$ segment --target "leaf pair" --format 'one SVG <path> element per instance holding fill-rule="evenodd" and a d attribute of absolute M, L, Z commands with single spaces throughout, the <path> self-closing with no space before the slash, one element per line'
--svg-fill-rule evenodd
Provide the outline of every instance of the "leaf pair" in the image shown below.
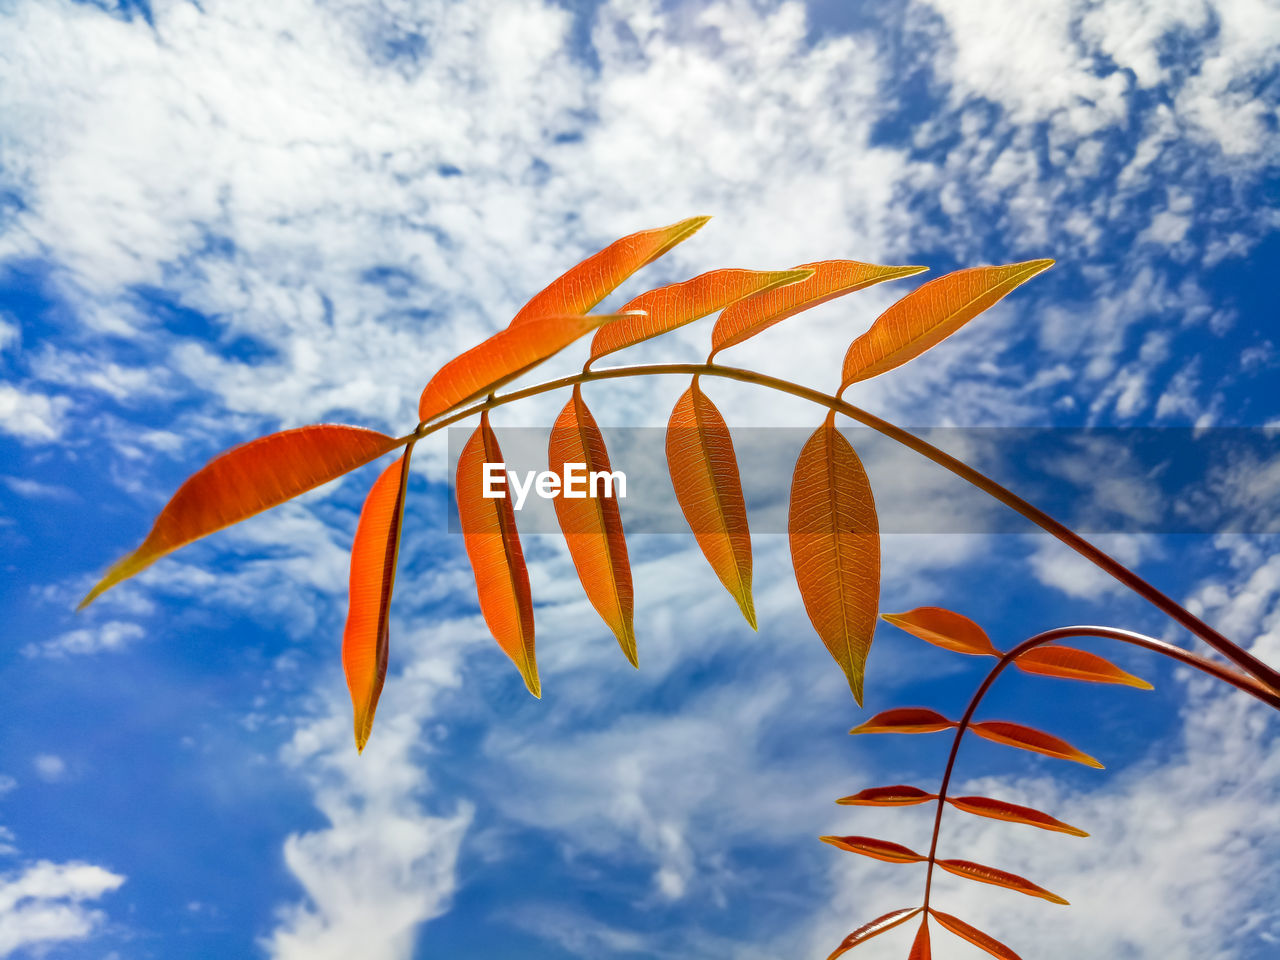
<path fill-rule="evenodd" d="M 1088 652 L 1056 644 L 1042 644 L 1026 650 L 1013 659 L 1013 665 L 1024 672 L 1037 675 L 1099 683 L 1124 685 L 1147 690 L 1153 689 L 1151 684 L 1123 670 L 1104 658 Z M 902 614 L 884 614 L 882 618 L 916 637 L 939 647 L 964 654 L 998 657 L 1003 655 L 992 644 L 985 631 L 971 619 L 952 611 L 937 607 L 920 607 Z"/>
<path fill-rule="evenodd" d="M 1052 902 L 1065 905 L 1067 901 L 1021 876 L 969 861 L 949 859 L 935 861 L 937 866 L 955 875 L 980 882 L 999 886 Z M 889 863 L 904 864 L 928 862 L 929 858 L 899 844 L 874 838 L 858 836 L 822 836 L 821 840 L 839 849 Z"/>
<path fill-rule="evenodd" d="M 969 724 L 967 729 L 981 737 L 999 743 L 1057 758 L 1069 760 L 1098 768 L 1103 766 L 1100 762 L 1057 737 L 1024 725 L 1002 721 L 987 721 Z M 878 733 L 918 734 L 935 732 L 959 726 L 955 722 L 927 708 L 895 708 L 878 714 L 851 730 L 851 734 Z"/>
<path fill-rule="evenodd" d="M 1086 832 L 1032 808 L 984 797 L 967 796 L 963 797 L 947 797 L 945 801 L 957 809 L 979 816 L 1010 822 L 1024 824 L 1047 830 L 1082 837 L 1089 836 Z M 906 784 L 866 789 L 838 800 L 837 804 L 855 806 L 894 807 L 916 805 L 939 799 L 937 795 Z"/>
<path fill-rule="evenodd" d="M 929 960 L 931 953 L 928 917 L 932 917 L 948 930 L 1000 960 L 1022 960 L 1019 956 L 1003 944 L 979 930 L 951 915 L 930 908 L 922 921 L 912 945 L 908 960 Z M 853 931 L 826 960 L 836 960 L 855 947 L 910 920 L 922 912 L 924 907 L 890 912 Z"/>

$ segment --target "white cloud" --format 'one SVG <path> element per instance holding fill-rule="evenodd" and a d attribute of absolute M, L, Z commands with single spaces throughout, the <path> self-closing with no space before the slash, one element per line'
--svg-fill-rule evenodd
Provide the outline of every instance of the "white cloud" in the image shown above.
<path fill-rule="evenodd" d="M 64 759 L 57 755 L 51 754 L 40 754 L 35 757 L 33 761 L 34 770 L 39 778 L 50 783 L 57 782 L 63 779 L 67 773 L 67 765 Z"/>
<path fill-rule="evenodd" d="M 24 390 L 7 383 L 0 383 L 0 431 L 30 442 L 47 442 L 56 440 L 63 434 L 64 420 L 71 406 L 70 400 L 63 397 L 51 397 L 41 393 Z"/>
<path fill-rule="evenodd" d="M 87 655 L 103 652 L 119 651 L 145 636 L 145 631 L 137 624 L 119 621 L 109 621 L 92 628 L 84 628 L 70 631 L 44 642 L 28 644 L 21 649 L 24 656 L 60 659 L 70 656 Z"/>
<path fill-rule="evenodd" d="M 7 957 L 20 950 L 32 950 L 38 953 L 58 943 L 84 940 L 102 927 L 106 919 L 103 912 L 88 905 L 120 887 L 126 878 L 98 866 L 79 862 L 59 863 L 40 861 L 16 872 L 0 875 L 0 957 Z"/>

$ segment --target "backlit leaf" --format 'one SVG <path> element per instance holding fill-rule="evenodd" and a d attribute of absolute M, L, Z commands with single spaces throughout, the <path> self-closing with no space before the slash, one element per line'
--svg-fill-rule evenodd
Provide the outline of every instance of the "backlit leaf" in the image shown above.
<path fill-rule="evenodd" d="M 412 442 L 403 455 L 378 477 L 366 498 L 360 516 L 351 551 L 348 614 L 343 636 L 342 661 L 353 707 L 354 733 L 358 752 L 362 752 L 371 732 L 377 705 L 386 675 L 389 649 L 389 611 L 395 576 L 410 456 L 412 451 Z"/>
<path fill-rule="evenodd" d="M 637 232 L 622 238 L 573 267 L 532 298 L 514 317 L 509 326 L 519 326 L 539 317 L 553 315 L 581 314 L 591 309 L 633 273 L 661 256 L 699 230 L 711 218 L 705 215 L 686 219 L 666 227 Z"/>
<path fill-rule="evenodd" d="M 999 656 L 1000 652 L 994 647 L 984 630 L 972 620 L 957 613 L 938 607 L 920 607 L 905 613 L 895 614 L 882 614 L 882 619 L 925 641 L 948 650 L 965 654 Z"/>
<path fill-rule="evenodd" d="M 909 920 L 921 912 L 921 908 L 903 909 L 888 913 L 855 930 L 844 939 L 834 952 L 830 954 L 827 960 L 836 960 L 853 948 Z"/>
<path fill-rule="evenodd" d="M 965 812 L 998 820 L 1031 825 L 1047 830 L 1083 837 L 1089 836 L 1086 832 L 1056 819 L 1035 809 L 989 798 L 970 796 L 947 798 L 947 802 Z"/>
<path fill-rule="evenodd" d="M 1001 721 L 988 721 L 971 725 L 969 729 L 985 739 L 1054 757 L 1078 762 L 1091 767 L 1102 769 L 1104 765 L 1094 758 L 1078 750 L 1065 741 L 1036 729 L 1013 723 Z"/>
<path fill-rule="evenodd" d="M 534 619 L 528 574 L 509 496 L 491 498 L 483 496 L 484 464 L 505 462 L 486 413 L 482 414 L 480 424 L 463 449 L 457 465 L 456 491 L 460 522 L 467 552 L 475 577 L 480 607 L 489 630 L 502 649 L 518 667 L 529 691 L 536 697 L 541 697 L 534 648 Z"/>
<path fill-rule="evenodd" d="M 919 804 L 936 799 L 936 795 L 912 786 L 895 785 L 866 789 L 853 795 L 838 799 L 836 803 L 844 805 L 873 806 L 905 806 Z"/>
<path fill-rule="evenodd" d="M 633 618 L 634 606 L 632 576 L 615 490 L 585 490 L 592 472 L 611 472 L 610 461 L 601 431 L 582 398 L 579 387 L 575 386 L 572 397 L 562 410 L 553 427 L 549 443 L 550 470 L 561 477 L 560 491 L 553 502 L 560 525 L 579 578 L 592 605 L 613 632 L 629 662 L 638 667 Z M 574 492 L 587 492 L 601 495 L 566 497 L 566 463 L 580 464 L 587 480 L 576 483 Z"/>
<path fill-rule="evenodd" d="M 605 315 L 557 315 L 536 317 L 516 327 L 508 327 L 450 361 L 431 378 L 420 397 L 419 418 L 424 422 L 463 404 L 480 398 L 505 383 L 522 375 L 587 333 L 605 323 L 621 318 L 621 314 Z"/>
<path fill-rule="evenodd" d="M 220 454 L 183 483 L 158 516 L 148 536 L 138 548 L 114 564 L 79 604 L 81 610 L 110 587 L 144 570 L 161 557 L 186 544 L 284 502 L 375 459 L 397 446 L 396 439 L 376 431 L 336 424 L 322 424 L 287 430 L 257 439 Z"/>
<path fill-rule="evenodd" d="M 702 392 L 696 379 L 680 398 L 671 413 L 666 436 L 666 456 L 676 498 L 701 550 L 719 579 L 736 601 L 743 615 L 754 630 L 757 626 L 752 597 L 752 558 L 749 526 L 735 453 L 729 429 L 716 407 Z"/>
<path fill-rule="evenodd" d="M 923 917 L 907 960 L 931 960 L 931 952 L 930 937 L 928 925 L 928 914 Z"/>
<path fill-rule="evenodd" d="M 852 383 L 874 377 L 911 360 L 949 336 L 970 320 L 993 305 L 1019 285 L 1054 264 L 1050 258 L 1000 266 L 986 266 L 960 270 L 925 283 L 889 307 L 864 334 L 855 340 L 846 354 L 842 376 L 842 390 Z"/>
<path fill-rule="evenodd" d="M 863 289 L 874 284 L 923 272 L 927 266 L 883 266 L 848 260 L 828 260 L 798 265 L 797 270 L 809 269 L 814 272 L 808 278 L 748 297 L 728 306 L 718 318 L 712 333 L 712 354 L 745 341 L 777 323 L 798 313 L 843 295 Z"/>
<path fill-rule="evenodd" d="M 886 862 L 895 863 L 904 863 L 923 862 L 926 858 L 899 844 L 868 837 L 854 836 L 821 836 L 820 840 L 843 850 L 856 853 Z"/>
<path fill-rule="evenodd" d="M 937 866 L 955 875 L 985 883 L 1003 887 L 1059 904 L 1067 905 L 1068 901 L 1020 876 L 976 863 L 962 860 L 937 860 Z"/>
<path fill-rule="evenodd" d="M 893 708 L 877 714 L 862 724 L 850 730 L 850 734 L 877 733 L 895 733 L 914 734 L 935 732 L 955 727 L 958 725 L 935 711 L 925 708 L 908 708 Z"/>
<path fill-rule="evenodd" d="M 756 271 L 730 268 L 710 271 L 686 281 L 658 288 L 639 295 L 624 306 L 620 312 L 643 311 L 643 315 L 619 318 L 601 327 L 594 337 L 591 347 L 591 360 L 665 333 L 715 312 L 746 296 L 802 279 L 810 274 L 807 270 L 779 271 Z"/>
<path fill-rule="evenodd" d="M 931 908 L 930 913 L 941 925 L 955 934 L 1000 960 L 1023 960 L 1020 956 L 1003 944 L 979 930 L 953 916 Z"/>
<path fill-rule="evenodd" d="M 1014 661 L 1014 665 L 1025 672 L 1038 675 L 1102 683 L 1119 684 L 1147 690 L 1153 689 L 1151 684 L 1123 670 L 1104 658 L 1088 652 L 1074 648 L 1051 644 L 1031 648 L 1018 656 Z"/>
<path fill-rule="evenodd" d="M 865 664 L 876 623 L 880 583 L 880 548 L 878 523 L 872 491 L 864 469 L 852 447 L 834 426 L 834 418 L 830 415 L 805 444 L 796 465 L 791 488 L 788 527 L 792 563 L 807 614 L 826 647 L 844 671 L 855 700 L 862 704 Z"/>

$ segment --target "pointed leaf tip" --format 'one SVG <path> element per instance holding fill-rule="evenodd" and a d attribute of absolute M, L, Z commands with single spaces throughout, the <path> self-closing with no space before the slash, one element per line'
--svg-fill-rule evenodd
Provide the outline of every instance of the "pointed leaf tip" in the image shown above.
<path fill-rule="evenodd" d="M 1037 675 L 1099 683 L 1124 685 L 1143 690 L 1155 689 L 1150 683 L 1123 670 L 1107 659 L 1079 649 L 1053 644 L 1030 648 L 1014 661 L 1014 665 L 1024 672 Z"/>
<path fill-rule="evenodd" d="M 820 840 L 845 851 L 859 854 L 886 862 L 895 863 L 906 863 L 923 862 L 926 858 L 907 847 L 896 843 L 863 836 L 821 836 Z"/>
<path fill-rule="evenodd" d="M 536 666 L 534 617 L 528 573 L 515 520 L 511 499 L 484 497 L 484 463 L 503 463 L 504 459 L 486 412 L 459 457 L 456 476 L 456 493 L 459 518 L 467 553 L 475 578 L 480 609 L 491 634 L 519 670 L 527 688 L 533 696 L 540 697 L 540 685 Z"/>
<path fill-rule="evenodd" d="M 908 612 L 895 614 L 882 614 L 882 619 L 920 639 L 942 648 L 969 655 L 999 656 L 1000 652 L 993 646 L 987 634 L 977 623 L 965 616 L 943 608 L 927 606 L 916 608 Z"/>
<path fill-rule="evenodd" d="M 1054 264 L 1050 258 L 998 266 L 985 266 L 959 270 L 923 284 L 892 305 L 850 346 L 844 361 L 841 391 L 853 383 L 880 375 L 915 358 L 948 337 L 970 320 L 993 305 L 1018 286 Z"/>
<path fill-rule="evenodd" d="M 974 733 L 993 742 L 1011 746 L 1052 757 L 1068 760 L 1099 769 L 1104 769 L 1104 765 L 1093 757 L 1077 749 L 1065 741 L 1042 731 L 1019 724 L 1002 721 L 987 721 L 973 724 L 968 728 Z"/>
<path fill-rule="evenodd" d="M 849 293 L 864 289 L 874 284 L 916 274 L 928 268 L 921 266 L 883 266 L 848 260 L 830 260 L 798 265 L 795 270 L 812 270 L 812 275 L 789 284 L 749 296 L 728 306 L 718 318 L 712 333 L 712 354 L 738 344 L 803 311 Z"/>
<path fill-rule="evenodd" d="M 665 449 L 669 473 L 679 506 L 694 535 L 700 549 L 720 581 L 734 599 L 752 630 L 758 629 L 752 594 L 752 557 L 749 525 L 735 452 L 729 428 L 718 410 L 695 381 L 678 400 L 670 416 L 665 441 Z"/>
<path fill-rule="evenodd" d="M 351 550 L 348 613 L 343 635 L 342 662 L 352 704 L 354 733 L 358 752 L 362 751 L 370 736 L 378 703 L 387 672 L 389 651 L 389 613 L 394 584 L 410 459 L 413 447 L 411 442 L 402 456 L 385 469 L 375 481 L 363 504 Z"/>
<path fill-rule="evenodd" d="M 866 471 L 851 445 L 836 428 L 830 416 L 806 441 L 794 469 L 789 501 L 788 536 L 793 569 L 807 615 L 826 648 L 844 672 L 855 701 L 862 706 L 865 666 L 877 621 L 880 586 L 880 536 L 874 497 Z"/>
<path fill-rule="evenodd" d="M 707 272 L 683 282 L 660 287 L 641 294 L 626 304 L 620 312 L 643 311 L 643 317 L 621 319 L 605 324 L 596 332 L 591 345 L 591 361 L 670 331 L 722 309 L 745 296 L 800 280 L 810 275 L 809 270 L 765 271 L 727 268 Z"/>
<path fill-rule="evenodd" d="M 1043 888 L 1021 876 L 969 861 L 949 859 L 936 861 L 937 866 L 955 875 L 980 882 L 1007 888 L 1060 905 L 1070 905 L 1067 900 Z"/>
<path fill-rule="evenodd" d="M 978 947 L 999 960 L 1023 960 L 1020 956 L 1002 943 L 979 930 L 953 916 L 931 908 L 930 913 L 938 923 L 956 935 Z"/>
<path fill-rule="evenodd" d="M 603 435 L 583 399 L 577 386 L 554 423 L 548 445 L 549 469 L 560 477 L 560 491 L 552 501 L 558 521 L 580 582 L 592 606 L 613 633 L 629 663 L 638 668 L 634 621 L 634 591 L 628 551 L 615 490 L 612 483 L 588 496 L 565 496 L 571 481 L 567 464 L 581 465 L 587 479 L 597 475 L 612 476 L 612 469 Z M 581 481 L 583 476 L 576 475 L 572 482 Z"/>
<path fill-rule="evenodd" d="M 936 794 L 929 793 L 916 787 L 904 785 L 890 786 L 866 789 L 856 794 L 838 799 L 835 803 L 843 805 L 878 806 L 883 807 L 917 805 L 937 798 Z"/>
<path fill-rule="evenodd" d="M 890 912 L 858 928 L 848 935 L 835 950 L 828 956 L 827 960 L 836 960 L 853 948 L 909 920 L 921 912 L 923 908 L 917 907 L 913 909 L 902 909 Z"/>
<path fill-rule="evenodd" d="M 850 734 L 879 733 L 919 734 L 935 732 L 956 727 L 955 722 L 929 708 L 893 708 L 877 714 L 862 724 L 850 730 Z"/>
<path fill-rule="evenodd" d="M 516 327 L 545 316 L 560 314 L 580 314 L 590 310 L 636 271 L 657 259 L 695 233 L 710 220 L 710 216 L 699 216 L 685 219 L 665 227 L 641 231 L 622 238 L 571 268 L 532 298 L 514 317 L 509 326 Z"/>
<path fill-rule="evenodd" d="M 384 455 L 397 446 L 398 440 L 377 431 L 337 424 L 318 424 L 274 433 L 233 448 L 215 457 L 180 486 L 156 519 L 143 544 L 114 564 L 76 607 L 81 611 L 112 586 L 137 574 L 167 554 L 195 540 L 278 505 Z"/>

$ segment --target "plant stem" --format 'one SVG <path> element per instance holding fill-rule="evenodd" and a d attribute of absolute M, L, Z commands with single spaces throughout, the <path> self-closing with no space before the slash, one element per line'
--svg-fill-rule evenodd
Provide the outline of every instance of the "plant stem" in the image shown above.
<path fill-rule="evenodd" d="M 429 423 L 420 423 L 413 433 L 401 438 L 402 444 L 417 439 L 486 410 L 548 392 L 588 382 L 645 376 L 672 375 L 717 377 L 757 385 L 806 400 L 842 414 L 906 446 L 978 488 L 1037 525 L 1139 595 L 1280 696 L 1280 673 L 1237 645 L 1104 551 L 993 479 L 906 430 L 834 396 L 785 380 L 753 371 L 707 363 L 670 363 L 636 365 L 589 370 L 487 399 L 472 406 Z"/>
<path fill-rule="evenodd" d="M 923 907 L 928 910 L 942 815 L 958 753 L 964 734 L 981 702 L 1001 673 L 1022 654 L 1037 646 L 1072 637 L 1097 637 L 1112 639 L 1142 647 L 1171 658 L 1240 689 L 1275 709 L 1280 711 L 1280 696 L 1253 678 L 1235 673 L 1227 668 L 1160 640 L 1119 628 L 1096 626 L 1068 626 L 1045 631 L 1028 639 L 1003 655 L 976 690 L 957 726 L 937 797 L 937 808 L 929 853 Z"/>

